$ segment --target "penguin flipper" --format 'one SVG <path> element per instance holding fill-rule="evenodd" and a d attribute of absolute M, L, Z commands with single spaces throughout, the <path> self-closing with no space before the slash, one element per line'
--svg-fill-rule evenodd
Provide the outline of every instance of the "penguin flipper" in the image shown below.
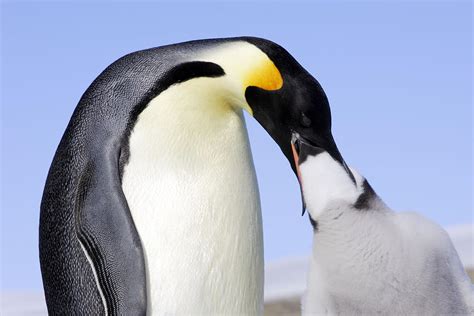
<path fill-rule="evenodd" d="M 81 177 L 77 193 L 76 214 L 76 225 L 78 238 L 94 269 L 97 284 L 108 315 L 146 315 L 147 306 L 146 287 L 146 272 L 144 255 L 141 243 L 130 212 L 126 199 L 122 190 L 120 178 L 115 166 L 112 162 L 116 161 L 113 154 L 109 154 L 109 158 L 96 158 L 88 162 Z"/>

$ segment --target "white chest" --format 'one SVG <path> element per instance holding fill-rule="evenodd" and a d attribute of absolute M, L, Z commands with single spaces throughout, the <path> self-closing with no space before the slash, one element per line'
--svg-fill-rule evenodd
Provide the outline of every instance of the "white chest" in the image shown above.
<path fill-rule="evenodd" d="M 198 91 L 207 91 L 200 86 L 213 79 L 198 79 L 169 89 L 153 100 L 139 118 L 130 139 L 130 160 L 125 169 L 123 180 L 123 189 L 144 248 L 147 265 L 149 311 L 154 314 L 197 313 L 260 313 L 263 294 L 263 249 L 260 205 L 256 178 L 244 123 L 241 113 L 235 112 L 225 105 L 218 105 L 219 100 L 200 95 Z M 194 89 L 193 98 L 187 98 L 182 92 L 185 85 L 189 85 L 184 91 Z M 212 107 L 204 104 L 202 100 L 216 104 Z"/>

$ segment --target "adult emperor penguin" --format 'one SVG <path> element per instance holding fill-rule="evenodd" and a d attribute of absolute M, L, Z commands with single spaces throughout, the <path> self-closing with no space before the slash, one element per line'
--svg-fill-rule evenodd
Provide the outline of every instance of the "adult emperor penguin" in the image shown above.
<path fill-rule="evenodd" d="M 304 202 L 303 211 L 307 208 L 314 232 L 313 247 L 307 290 L 302 302 L 303 315 L 370 315 L 374 314 L 409 315 L 474 315 L 474 293 L 473 288 L 448 235 L 440 226 L 415 213 L 396 213 L 387 207 L 365 179 L 357 172 L 346 165 L 332 137 L 329 105 L 322 89 L 312 89 L 314 102 L 296 103 L 286 107 L 258 107 L 267 114 L 260 121 L 279 145 L 289 160 L 297 175 L 301 186 Z M 260 98 L 248 95 L 249 103 Z M 273 93 L 260 91 L 260 95 Z"/>
<path fill-rule="evenodd" d="M 270 131 L 273 127 L 270 118 L 272 109 L 294 105 L 317 110 L 321 95 L 319 85 L 283 48 L 269 41 L 256 38 L 232 38 L 195 41 L 145 50 L 124 56 L 105 69 L 85 92 L 74 112 L 53 160 L 46 183 L 41 206 L 40 227 L 40 259 L 47 306 L 50 314 L 132 315 L 157 314 L 260 314 L 263 307 L 263 252 L 261 216 L 258 191 L 242 110 L 248 111 Z"/>

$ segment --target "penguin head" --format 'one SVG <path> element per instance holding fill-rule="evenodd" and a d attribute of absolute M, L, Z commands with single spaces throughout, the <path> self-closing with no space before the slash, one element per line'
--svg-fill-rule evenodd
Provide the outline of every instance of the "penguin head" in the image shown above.
<path fill-rule="evenodd" d="M 262 81 L 266 80 L 275 75 L 277 79 L 268 80 L 271 89 L 250 83 L 245 89 L 245 99 L 251 111 L 249 111 L 270 135 L 280 148 L 288 160 L 300 183 L 302 201 L 304 214 L 306 208 L 301 176 L 298 164 L 302 143 L 308 149 L 324 152 L 335 163 L 343 170 L 345 175 L 354 184 L 355 180 L 353 175 L 345 163 L 332 135 L 331 128 L 331 113 L 327 96 L 318 81 L 295 60 L 284 48 L 270 41 L 257 38 L 245 38 L 245 40 L 259 48 L 268 58 L 276 69 L 269 72 L 267 67 L 267 75 L 261 77 Z M 257 69 L 257 73 L 263 68 Z M 303 155 L 307 154 L 304 150 Z"/>
<path fill-rule="evenodd" d="M 303 199 L 308 210 L 310 216 L 313 220 L 317 220 L 320 214 L 329 208 L 334 207 L 338 204 L 346 207 L 355 203 L 363 190 L 361 185 L 364 180 L 357 172 L 348 168 L 345 163 L 341 163 L 330 155 L 327 151 L 320 147 L 311 144 L 297 134 L 293 132 L 291 144 L 298 177 L 301 188 Z"/>
<path fill-rule="evenodd" d="M 308 210 L 310 217 L 316 221 L 321 214 L 330 209 L 337 209 L 342 210 L 351 208 L 360 210 L 377 209 L 382 209 L 387 207 L 380 198 L 379 198 L 366 179 L 356 170 L 347 166 L 342 159 L 342 162 L 336 159 L 324 149 L 308 142 L 297 133 L 293 133 L 291 142 L 293 158 L 295 162 L 297 175 L 300 183 L 303 199 Z"/>
<path fill-rule="evenodd" d="M 295 174 L 297 173 L 297 166 L 293 157 L 291 137 L 296 134 L 306 142 L 324 150 L 337 161 L 344 165 L 343 159 L 336 145 L 331 132 L 331 115 L 328 100 L 321 86 L 316 79 L 312 76 L 282 47 L 270 41 L 253 38 L 246 39 L 262 50 L 274 64 L 281 77 L 282 84 L 277 86 L 273 89 L 264 89 L 258 86 L 251 85 L 246 88 L 245 97 L 254 117 L 264 128 L 277 143 L 288 160 Z"/>

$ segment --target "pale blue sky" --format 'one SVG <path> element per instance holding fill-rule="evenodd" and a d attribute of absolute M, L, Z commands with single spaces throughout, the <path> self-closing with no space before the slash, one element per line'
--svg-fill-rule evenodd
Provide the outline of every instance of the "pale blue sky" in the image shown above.
<path fill-rule="evenodd" d="M 2 290 L 41 288 L 37 245 L 39 205 L 46 175 L 57 145 L 80 96 L 96 76 L 109 64 L 124 54 L 137 50 L 191 39 L 248 35 L 264 37 L 276 41 L 289 51 L 319 80 L 329 97 L 333 114 L 333 132 L 346 161 L 360 170 L 389 205 L 398 210 L 416 210 L 444 226 L 472 222 L 472 170 L 472 4 L 468 1 L 442 1 L 328 2 L 268 1 L 225 4 L 214 2 L 196 4 L 181 1 L 177 3 L 77 3 L 73 2 L 3 3 L 1 16 L 2 30 L 1 207 L 1 238 Z M 266 260 L 308 254 L 311 246 L 311 228 L 306 217 L 302 219 L 298 185 L 288 164 L 271 139 L 252 118 L 246 117 L 260 186 L 263 210 Z"/>

